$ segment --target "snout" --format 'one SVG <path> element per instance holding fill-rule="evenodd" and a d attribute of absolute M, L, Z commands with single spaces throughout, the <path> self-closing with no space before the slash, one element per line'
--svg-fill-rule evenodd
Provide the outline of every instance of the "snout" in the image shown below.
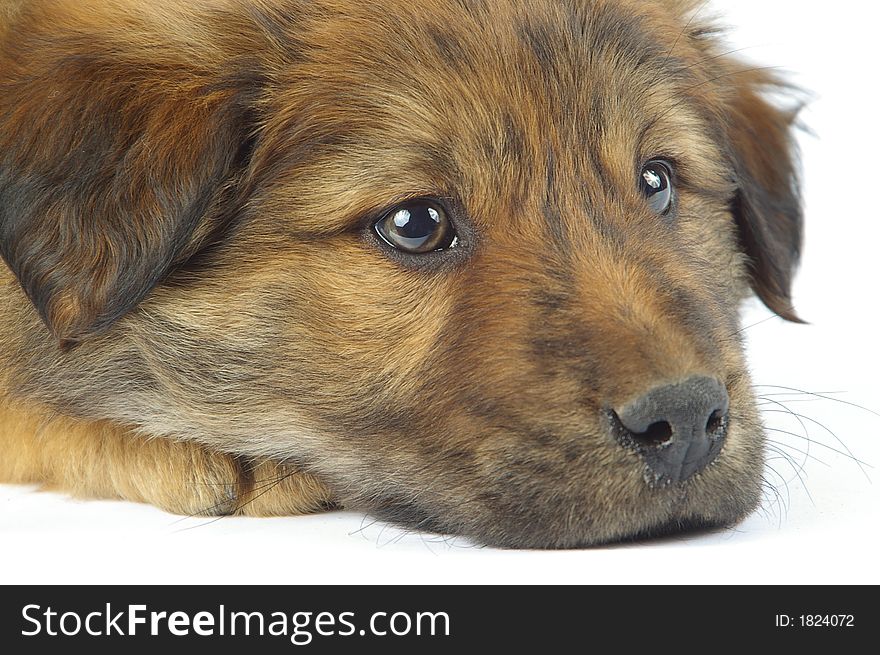
<path fill-rule="evenodd" d="M 448 480 L 447 489 L 429 493 L 383 496 L 373 511 L 381 518 L 422 530 L 465 535 L 492 546 L 523 548 L 575 548 L 733 524 L 752 512 L 759 502 L 762 471 L 763 433 L 750 401 L 748 377 L 728 376 L 722 381 L 712 376 L 694 376 L 655 386 L 602 412 L 590 407 L 593 419 L 580 417 L 567 430 L 532 430 L 511 420 L 484 435 L 479 452 L 470 457 L 460 450 L 450 452 L 440 479 Z"/>
<path fill-rule="evenodd" d="M 685 381 L 656 387 L 617 410 L 611 410 L 612 432 L 622 446 L 636 451 L 643 457 L 653 477 L 648 481 L 653 485 L 662 486 L 687 480 L 706 468 L 717 458 L 722 449 L 728 431 L 730 402 L 727 390 L 719 380 L 708 377 L 691 377 Z"/>

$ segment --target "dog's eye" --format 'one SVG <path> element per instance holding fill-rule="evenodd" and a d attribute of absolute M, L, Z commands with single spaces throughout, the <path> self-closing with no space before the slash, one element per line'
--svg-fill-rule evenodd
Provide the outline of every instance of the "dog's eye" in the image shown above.
<path fill-rule="evenodd" d="M 641 172 L 640 187 L 652 210 L 659 215 L 666 215 L 671 208 L 673 195 L 672 176 L 669 165 L 657 160 L 646 163 Z"/>
<path fill-rule="evenodd" d="M 387 243 L 397 249 L 411 254 L 423 254 L 455 247 L 456 235 L 446 211 L 439 205 L 428 200 L 415 200 L 403 204 L 393 209 L 375 224 L 376 233 Z"/>

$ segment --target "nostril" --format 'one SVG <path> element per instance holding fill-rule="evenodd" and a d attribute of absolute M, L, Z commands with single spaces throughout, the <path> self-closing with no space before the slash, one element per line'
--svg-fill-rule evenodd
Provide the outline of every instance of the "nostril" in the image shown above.
<path fill-rule="evenodd" d="M 661 446 L 671 441 L 673 436 L 673 431 L 671 425 L 665 421 L 653 423 L 644 433 L 632 435 L 634 439 L 647 445 L 656 447 Z"/>
<path fill-rule="evenodd" d="M 663 446 L 673 441 L 674 437 L 674 431 L 672 425 L 667 421 L 662 420 L 652 423 L 643 432 L 636 432 L 625 425 L 616 412 L 612 410 L 609 414 L 613 430 L 619 440 L 624 441 L 635 447 L 651 447 L 655 448 Z"/>
<path fill-rule="evenodd" d="M 711 415 L 706 426 L 706 434 L 710 437 L 721 437 L 725 431 L 727 423 L 727 414 L 721 410 L 716 410 Z"/>

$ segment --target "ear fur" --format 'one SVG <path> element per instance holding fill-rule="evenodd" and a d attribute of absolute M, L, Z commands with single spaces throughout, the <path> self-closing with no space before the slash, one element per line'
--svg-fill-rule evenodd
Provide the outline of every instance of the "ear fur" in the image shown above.
<path fill-rule="evenodd" d="M 89 6 L 77 8 L 78 3 L 58 1 L 28 4 L 0 30 L 0 253 L 53 334 L 67 347 L 102 332 L 138 305 L 172 270 L 193 255 L 229 219 L 231 199 L 249 161 L 255 79 L 218 72 L 224 68 L 204 55 L 162 43 L 132 16 L 111 16 L 102 24 L 117 26 L 104 33 L 100 18 L 88 18 Z"/>
<path fill-rule="evenodd" d="M 734 168 L 738 192 L 732 204 L 742 246 L 749 260 L 752 288 L 771 310 L 790 321 L 801 322 L 794 310 L 792 300 L 792 283 L 801 255 L 803 232 L 802 206 L 797 173 L 796 150 L 792 133 L 796 112 L 776 108 L 762 94 L 769 88 L 778 89 L 782 86 L 764 71 L 735 72 L 727 78 L 733 89 L 727 104 L 724 128 L 730 157 Z"/>

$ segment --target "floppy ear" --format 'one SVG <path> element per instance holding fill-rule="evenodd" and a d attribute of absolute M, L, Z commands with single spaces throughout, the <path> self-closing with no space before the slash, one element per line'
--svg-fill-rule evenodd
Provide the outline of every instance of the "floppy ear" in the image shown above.
<path fill-rule="evenodd" d="M 738 189 L 733 206 L 742 246 L 749 259 L 752 288 L 771 310 L 792 322 L 800 322 L 792 305 L 791 291 L 794 274 L 800 259 L 803 224 L 792 129 L 796 112 L 781 110 L 771 105 L 761 94 L 769 88 L 781 88 L 778 83 L 763 71 L 735 72 L 725 78 L 734 86 L 726 109 L 725 128 L 729 154 L 733 163 Z"/>
<path fill-rule="evenodd" d="M 215 236 L 229 216 L 238 183 L 246 168 L 251 146 L 253 83 L 240 75 L 217 73 L 222 67 L 199 59 L 200 51 L 178 52 L 155 36 L 108 18 L 118 35 L 101 35 L 100 28 L 80 26 L 70 15 L 54 22 L 50 11 L 24 13 L 0 41 L 0 253 L 53 334 L 68 346 L 100 333 L 140 303 L 161 280 Z"/>

